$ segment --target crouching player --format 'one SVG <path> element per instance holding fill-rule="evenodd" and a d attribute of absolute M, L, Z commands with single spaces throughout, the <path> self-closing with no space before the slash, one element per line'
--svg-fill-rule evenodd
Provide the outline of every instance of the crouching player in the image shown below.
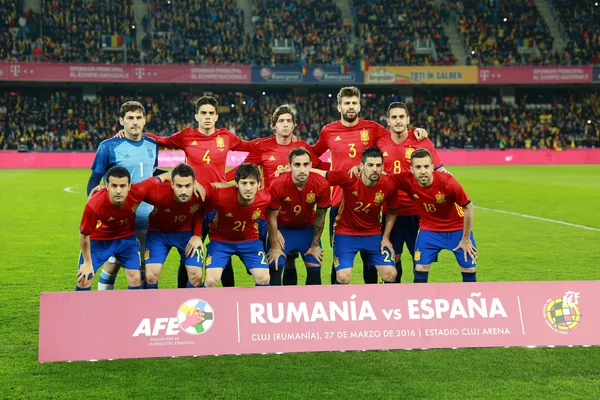
<path fill-rule="evenodd" d="M 207 247 L 205 287 L 216 287 L 220 281 L 224 268 L 231 256 L 237 255 L 254 277 L 257 286 L 269 286 L 269 268 L 263 242 L 259 241 L 258 220 L 262 214 L 266 212 L 271 200 L 269 193 L 263 190 L 259 190 L 260 172 L 256 164 L 242 163 L 235 174 L 235 186 L 221 188 L 214 190 L 210 201 L 205 204 L 204 211 L 216 210 L 215 217 L 210 225 L 209 235 L 210 241 Z"/>
<path fill-rule="evenodd" d="M 439 251 L 446 249 L 454 252 L 457 261 L 461 268 L 463 282 L 476 282 L 476 270 L 477 251 L 472 229 L 474 214 L 474 208 L 469 198 L 462 187 L 454 177 L 447 173 L 434 170 L 430 151 L 421 148 L 414 151 L 411 156 L 411 173 L 404 173 L 392 176 L 398 188 L 409 195 L 420 217 L 420 230 L 417 237 L 414 259 L 415 263 L 414 278 L 414 283 L 424 283 L 428 281 L 428 275 L 431 263 L 436 262 Z"/>
<path fill-rule="evenodd" d="M 177 249 L 188 273 L 187 288 L 200 287 L 202 282 L 203 255 L 202 226 L 204 215 L 202 207 L 210 197 L 211 185 L 204 185 L 205 199 L 194 195 L 195 174 L 192 167 L 182 163 L 175 167 L 171 172 L 171 183 L 167 182 L 156 185 L 155 189 L 146 195 L 145 201 L 154 206 L 149 218 L 149 230 L 147 235 L 146 248 L 144 256 L 146 268 L 146 280 L 144 284 L 146 289 L 158 289 L 158 281 L 164 262 L 173 246 Z"/>
<path fill-rule="evenodd" d="M 305 148 L 299 147 L 290 151 L 288 157 L 291 173 L 284 173 L 273 181 L 269 190 L 271 195 L 271 203 L 267 215 L 270 249 L 267 255 L 270 266 L 271 285 L 281 285 L 281 274 L 287 255 L 297 250 L 302 256 L 307 269 L 306 285 L 321 285 L 321 277 L 320 273 L 323 256 L 320 239 L 323 231 L 327 209 L 331 206 L 329 182 L 321 176 L 310 172 L 312 164 L 311 159 L 311 153 Z M 277 233 L 278 228 L 283 238 L 285 248 L 281 248 Z"/>
<path fill-rule="evenodd" d="M 330 185 L 339 185 L 342 189 L 342 202 L 334 224 L 333 253 L 337 284 L 349 284 L 355 256 L 359 251 L 364 251 L 367 256 L 367 266 L 371 268 L 375 267 L 379 273 L 384 283 L 394 283 L 397 273 L 395 266 L 393 247 L 389 239 L 392 228 L 396 220 L 396 214 L 399 204 L 394 183 L 388 176 L 382 175 L 383 165 L 383 155 L 379 148 L 373 146 L 365 149 L 362 154 L 361 169 L 360 176 L 350 177 L 346 171 L 330 171 L 325 175 Z M 383 232 L 380 216 L 384 203 L 389 209 Z M 312 169 L 311 173 L 315 172 L 321 174 L 319 170 Z"/>
<path fill-rule="evenodd" d="M 129 289 L 143 289 L 140 268 L 140 262 L 139 243 L 136 238 L 136 210 L 147 194 L 155 187 L 156 183 L 171 179 L 168 172 L 132 185 L 131 186 L 129 170 L 119 166 L 114 166 L 107 171 L 106 176 L 107 187 L 93 194 L 86 204 L 81 222 L 79 239 L 81 251 L 79 261 L 76 291 L 89 291 L 96 271 L 114 255 L 122 264 L 125 269 Z"/>

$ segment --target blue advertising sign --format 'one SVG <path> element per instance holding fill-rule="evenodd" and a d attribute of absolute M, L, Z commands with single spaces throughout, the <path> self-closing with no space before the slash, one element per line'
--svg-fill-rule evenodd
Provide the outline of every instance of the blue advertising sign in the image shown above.
<path fill-rule="evenodd" d="M 595 82 L 600 82 L 600 67 L 593 67 L 592 81 Z"/>
<path fill-rule="evenodd" d="M 285 84 L 354 84 L 364 83 L 364 72 L 358 68 L 354 67 L 343 72 L 340 67 L 310 67 L 302 69 L 301 67 L 252 67 L 252 83 Z"/>

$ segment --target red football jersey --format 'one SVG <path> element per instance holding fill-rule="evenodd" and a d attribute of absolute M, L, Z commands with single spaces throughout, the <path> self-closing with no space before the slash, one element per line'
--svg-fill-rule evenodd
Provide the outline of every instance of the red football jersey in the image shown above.
<path fill-rule="evenodd" d="M 327 208 L 331 206 L 329 182 L 318 174 L 310 173 L 305 187 L 301 190 L 296 187 L 291 173 L 284 173 L 273 181 L 269 191 L 271 195 L 271 202 L 269 209 L 279 210 L 278 219 L 278 226 L 285 227 L 302 227 L 313 226 L 315 221 L 316 215 L 315 205 L 319 208 Z"/>
<path fill-rule="evenodd" d="M 200 133 L 197 129 L 185 128 L 185 129 L 168 137 L 162 137 L 151 134 L 145 134 L 155 139 L 159 146 L 171 149 L 175 149 L 184 150 L 186 157 L 186 161 L 194 170 L 197 177 L 202 177 L 203 181 L 210 182 L 225 182 L 225 176 L 227 155 L 230 150 L 242 150 L 239 145 L 243 142 L 237 136 L 230 131 L 224 128 L 216 129 L 213 134 L 207 135 Z"/>
<path fill-rule="evenodd" d="M 202 223 L 204 216 L 202 208 L 205 202 L 200 198 L 194 195 L 187 203 L 181 203 L 176 200 L 171 182 L 165 182 L 159 185 L 146 196 L 144 201 L 154 206 L 154 208 L 149 216 L 149 230 L 161 232 L 184 232 L 194 229 L 194 235 L 202 236 Z M 209 184 L 205 184 L 206 196 L 206 202 L 210 199 L 213 187 Z"/>
<path fill-rule="evenodd" d="M 410 158 L 413 151 L 419 148 L 425 148 L 431 153 L 433 162 L 435 168 L 440 168 L 443 164 L 432 142 L 428 138 L 418 141 L 414 135 L 414 128 L 411 128 L 407 138 L 399 143 L 394 142 L 391 135 L 378 139 L 377 145 L 383 153 L 384 157 L 384 171 L 391 175 L 399 174 L 403 172 L 410 172 L 411 161 Z M 398 216 L 407 216 L 418 215 L 412 201 L 405 192 L 399 190 L 398 195 L 400 202 L 400 207 L 398 211 Z M 383 212 L 387 213 L 385 206 Z"/>
<path fill-rule="evenodd" d="M 213 221 L 210 225 L 209 236 L 210 240 L 214 240 L 230 242 L 258 240 L 258 219 L 266 210 L 271 201 L 271 197 L 267 191 L 259 190 L 252 204 L 244 206 L 238 202 L 238 190 L 234 185 L 232 187 L 222 188 L 214 190 L 211 199 L 205 204 L 204 209 L 207 212 L 213 209 L 217 211 Z"/>
<path fill-rule="evenodd" d="M 334 226 L 334 233 L 356 236 L 382 234 L 381 211 L 384 204 L 391 210 L 397 210 L 399 206 L 394 183 L 388 176 L 382 175 L 375 187 L 367 187 L 363 182 L 361 177 L 349 177 L 348 173 L 343 171 L 330 171 L 327 175 L 327 179 L 331 185 L 339 185 L 343 191 L 343 197 Z"/>
<path fill-rule="evenodd" d="M 275 173 L 279 167 L 284 167 L 289 165 L 288 158 L 289 152 L 295 148 L 300 147 L 307 149 L 311 153 L 313 168 L 317 168 L 321 161 L 314 153 L 310 145 L 302 140 L 291 142 L 287 145 L 281 145 L 277 143 L 275 135 L 267 138 L 254 140 L 249 144 L 249 153 L 243 162 L 251 163 L 260 166 L 262 170 L 262 187 L 269 188 L 272 182 L 276 178 Z M 228 174 L 226 179 L 231 180 L 235 177 Z"/>
<path fill-rule="evenodd" d="M 353 167 L 360 163 L 363 150 L 368 147 L 373 146 L 379 138 L 390 134 L 382 125 L 372 121 L 364 120 L 359 117 L 357 125 L 350 127 L 346 127 L 339 121 L 326 125 L 321 131 L 318 140 L 313 147 L 313 151 L 319 156 L 329 149 L 331 158 L 331 170 L 348 172 Z M 339 206 L 341 202 L 342 190 L 334 186 L 332 194 L 332 206 Z"/>
<path fill-rule="evenodd" d="M 135 213 L 139 205 L 147 194 L 161 183 L 160 179 L 153 177 L 132 185 L 124 205 L 119 207 L 112 204 L 110 200 L 108 190 L 104 189 L 96 193 L 87 202 L 84 211 L 80 226 L 80 232 L 86 235 L 89 235 L 91 240 L 114 240 L 134 235 L 136 230 L 135 221 L 136 217 Z"/>
<path fill-rule="evenodd" d="M 421 187 L 414 175 L 410 172 L 392 176 L 395 181 L 398 188 L 406 192 L 412 201 L 420 218 L 420 229 L 441 232 L 448 232 L 462 230 L 464 226 L 464 212 L 463 207 L 469 204 L 470 200 L 462 187 L 454 177 L 444 172 L 433 171 L 433 182 L 431 186 L 427 188 Z"/>

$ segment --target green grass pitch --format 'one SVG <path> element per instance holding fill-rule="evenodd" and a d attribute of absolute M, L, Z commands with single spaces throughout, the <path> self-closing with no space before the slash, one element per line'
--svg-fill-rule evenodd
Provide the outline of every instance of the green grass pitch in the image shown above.
<path fill-rule="evenodd" d="M 40 291 L 73 291 L 78 253 L 78 228 L 85 201 L 84 191 L 90 170 L 0 170 L 0 398 L 195 398 L 218 399 L 252 398 L 313 399 L 393 399 L 406 398 L 465 399 L 566 398 L 600 399 L 600 348 L 535 348 L 388 351 L 236 356 L 38 364 L 37 353 Z M 476 207 L 474 230 L 479 252 L 478 281 L 600 280 L 600 165 L 580 166 L 448 167 L 465 187 Z M 449 251 L 432 267 L 430 282 L 460 281 L 460 271 Z M 177 259 L 172 253 L 161 276 L 161 287 L 175 287 Z M 238 268 L 235 276 L 239 285 L 252 285 L 252 278 Z M 326 265 L 330 265 L 331 255 L 327 232 L 324 236 Z M 127 288 L 124 277 L 118 276 L 117 289 Z M 357 267 L 352 283 L 359 283 L 361 272 Z M 305 274 L 299 264 L 299 281 L 304 282 Z M 329 270 L 326 266 L 322 280 L 327 283 Z M 402 282 L 410 282 L 412 278 L 406 272 Z"/>

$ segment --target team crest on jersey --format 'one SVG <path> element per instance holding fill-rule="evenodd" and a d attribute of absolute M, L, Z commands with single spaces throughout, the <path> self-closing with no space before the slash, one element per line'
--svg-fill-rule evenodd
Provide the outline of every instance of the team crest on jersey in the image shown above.
<path fill-rule="evenodd" d="M 217 148 L 221 151 L 223 151 L 225 146 L 225 141 L 219 134 L 216 139 L 216 144 Z"/>
<path fill-rule="evenodd" d="M 444 203 L 446 200 L 444 195 L 440 193 L 437 193 L 435 199 L 436 197 L 436 202 L 439 204 Z"/>
<path fill-rule="evenodd" d="M 206 266 L 208 266 L 212 264 L 212 256 L 210 255 L 208 255 L 206 259 Z"/>
<path fill-rule="evenodd" d="M 150 250 L 146 249 L 144 253 L 144 259 L 145 261 L 149 259 L 150 257 Z"/>
<path fill-rule="evenodd" d="M 339 257 L 335 257 L 333 261 L 334 267 L 338 267 L 340 263 L 339 262 Z"/>
<path fill-rule="evenodd" d="M 139 203 L 135 205 L 131 208 L 131 209 L 134 214 L 136 212 L 139 205 Z"/>
<path fill-rule="evenodd" d="M 415 149 L 410 147 L 405 150 L 405 157 L 406 159 L 410 159 L 412 154 L 413 153 Z"/>
<path fill-rule="evenodd" d="M 196 212 L 198 210 L 199 206 L 200 205 L 196 204 L 190 207 L 190 214 L 192 214 Z"/>
<path fill-rule="evenodd" d="M 416 250 L 414 254 L 414 261 L 420 261 L 421 257 L 421 252 L 418 250 Z"/>
<path fill-rule="evenodd" d="M 370 141 L 369 132 L 368 130 L 362 130 L 361 129 L 360 134 L 361 141 L 366 142 Z"/>
<path fill-rule="evenodd" d="M 377 203 L 381 203 L 384 199 L 385 195 L 383 194 L 385 193 L 379 192 L 375 194 L 375 199 L 373 200 Z"/>
<path fill-rule="evenodd" d="M 315 193 L 308 193 L 306 197 L 306 202 L 309 203 L 314 203 L 316 199 L 316 197 Z"/>
<path fill-rule="evenodd" d="M 102 224 L 102 221 L 101 220 L 97 220 L 96 227 L 97 230 Z"/>
<path fill-rule="evenodd" d="M 152 150 L 153 149 L 148 149 L 148 154 L 150 159 L 154 159 L 154 154 Z"/>
<path fill-rule="evenodd" d="M 252 215 L 251 219 L 256 220 L 260 217 L 261 213 L 261 211 L 259 210 L 255 210 Z"/>

